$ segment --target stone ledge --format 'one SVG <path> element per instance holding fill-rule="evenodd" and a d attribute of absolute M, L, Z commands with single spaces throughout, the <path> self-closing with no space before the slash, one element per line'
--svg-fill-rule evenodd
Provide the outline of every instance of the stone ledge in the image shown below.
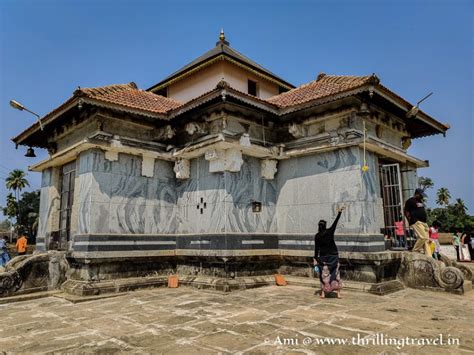
<path fill-rule="evenodd" d="M 127 278 L 113 280 L 99 281 L 91 281 L 67 280 L 61 287 L 62 291 L 69 294 L 79 296 L 95 296 L 107 293 L 117 293 L 130 291 L 138 289 L 147 288 L 158 287 L 167 285 L 167 277 L 163 276 L 158 276 L 156 277 L 149 277 Z"/>
<path fill-rule="evenodd" d="M 350 281 L 342 280 L 343 284 L 343 290 L 347 290 L 360 292 L 369 293 L 377 295 L 386 295 L 398 291 L 402 290 L 406 287 L 398 280 L 393 280 L 377 283 L 360 282 L 356 281 Z M 310 287 L 314 288 L 319 289 L 319 280 L 316 278 L 310 278 L 290 276 L 284 276 L 289 285 L 293 285 Z"/>
<path fill-rule="evenodd" d="M 133 290 L 156 287 L 167 287 L 167 276 L 150 277 L 119 279 L 111 281 L 94 282 L 94 281 L 89 282 L 73 280 L 69 280 L 63 284 L 62 289 L 65 293 L 57 296 L 75 303 L 90 300 L 99 299 L 111 294 L 119 295 Z M 274 275 L 230 278 L 209 277 L 201 276 L 185 276 L 179 278 L 179 286 L 190 287 L 200 289 L 207 289 L 224 292 L 228 292 L 266 286 L 275 285 L 275 280 Z M 403 284 L 397 280 L 376 283 L 369 283 L 350 281 L 344 281 L 344 289 L 380 295 L 384 295 L 404 289 Z M 319 289 L 319 280 L 314 278 L 284 275 L 285 278 L 289 285 L 295 285 Z"/>
<path fill-rule="evenodd" d="M 0 304 L 5 304 L 19 302 L 32 300 L 46 297 L 55 296 L 55 295 L 60 293 L 60 291 L 58 290 L 51 290 L 53 291 L 48 291 L 31 293 L 15 295 L 13 296 L 0 298 Z"/>
<path fill-rule="evenodd" d="M 80 303 L 90 301 L 99 300 L 101 299 L 117 297 L 127 295 L 130 293 L 128 292 L 114 293 L 100 294 L 102 295 L 92 296 L 79 296 L 70 294 L 63 292 L 58 291 L 58 293 L 54 294 L 53 297 L 60 298 L 68 301 L 72 303 Z"/>

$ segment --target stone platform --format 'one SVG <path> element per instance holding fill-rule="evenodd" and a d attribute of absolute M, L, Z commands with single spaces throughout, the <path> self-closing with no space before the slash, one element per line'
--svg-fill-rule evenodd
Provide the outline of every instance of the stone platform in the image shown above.
<path fill-rule="evenodd" d="M 73 296 L 87 297 L 153 287 L 166 286 L 169 275 L 177 275 L 181 284 L 203 289 L 208 288 L 225 292 L 271 285 L 275 284 L 274 274 L 282 274 L 292 283 L 298 285 L 315 285 L 312 261 L 310 256 L 279 255 L 246 257 L 238 256 L 225 257 L 213 256 L 203 257 L 199 256 L 148 258 L 135 258 L 83 259 L 68 257 L 66 253 L 50 252 L 14 259 L 7 267 L 6 272 L 0 274 L 0 295 L 4 297 L 41 291 L 61 289 Z M 355 253 L 341 252 L 340 257 L 342 279 L 358 285 L 356 289 L 375 294 L 383 295 L 409 287 L 446 291 L 462 294 L 472 289 L 472 270 L 445 258 L 444 263 L 417 253 L 387 251 L 378 253 Z"/>
<path fill-rule="evenodd" d="M 70 266 L 66 283 L 61 288 L 67 292 L 79 296 L 87 296 L 113 292 L 120 292 L 142 288 L 167 285 L 167 276 L 173 274 L 178 275 L 180 283 L 199 288 L 210 288 L 222 291 L 229 291 L 271 285 L 275 285 L 274 274 L 281 274 L 295 279 L 300 284 L 307 282 L 314 283 L 313 259 L 306 252 L 296 256 L 293 251 L 293 255 L 219 256 L 172 256 L 156 258 L 127 258 L 92 259 L 67 257 Z M 377 253 L 357 253 L 341 252 L 341 274 L 344 280 L 362 282 L 372 286 L 363 288 L 377 294 L 386 294 L 403 288 L 402 284 L 396 280 L 402 253 L 388 251 Z"/>

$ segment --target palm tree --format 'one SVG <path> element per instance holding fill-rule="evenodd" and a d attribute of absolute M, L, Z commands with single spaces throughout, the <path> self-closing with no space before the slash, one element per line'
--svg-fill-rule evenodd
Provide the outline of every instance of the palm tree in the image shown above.
<path fill-rule="evenodd" d="M 459 198 L 458 197 L 455 201 L 454 207 L 457 213 L 461 215 L 465 215 L 468 209 L 463 200 Z"/>
<path fill-rule="evenodd" d="M 5 180 L 7 189 L 14 191 L 17 202 L 18 209 L 17 212 L 17 222 L 21 212 L 19 208 L 20 193 L 22 189 L 23 189 L 30 184 L 25 177 L 25 171 L 18 169 L 14 169 L 16 170 L 11 171 L 7 178 Z"/>
<path fill-rule="evenodd" d="M 428 189 L 433 187 L 434 185 L 434 184 L 431 178 L 423 177 L 419 177 L 418 182 L 419 186 L 425 191 Z"/>
<path fill-rule="evenodd" d="M 451 197 L 449 190 L 447 188 L 441 187 L 437 192 L 437 198 L 436 203 L 441 206 L 445 206 L 449 205 L 449 201 Z"/>

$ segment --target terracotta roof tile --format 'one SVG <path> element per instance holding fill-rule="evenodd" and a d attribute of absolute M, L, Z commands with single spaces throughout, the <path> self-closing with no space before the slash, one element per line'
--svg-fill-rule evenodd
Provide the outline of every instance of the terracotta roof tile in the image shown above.
<path fill-rule="evenodd" d="M 376 75 L 364 76 L 332 76 L 321 73 L 316 80 L 308 83 L 286 92 L 272 97 L 266 100 L 267 101 L 280 107 L 289 107 L 336 94 L 357 88 L 372 82 L 378 82 Z"/>
<path fill-rule="evenodd" d="M 74 94 L 76 96 L 84 96 L 88 98 L 104 102 L 135 109 L 158 113 L 165 113 L 182 105 L 181 103 L 175 100 L 158 95 L 153 93 L 138 89 L 135 83 L 131 83 L 127 84 L 118 84 L 94 88 L 81 88 L 76 90 Z"/>

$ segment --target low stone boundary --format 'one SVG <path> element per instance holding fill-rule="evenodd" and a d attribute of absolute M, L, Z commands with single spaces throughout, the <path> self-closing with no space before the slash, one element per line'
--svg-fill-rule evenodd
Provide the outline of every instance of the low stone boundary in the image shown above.
<path fill-rule="evenodd" d="M 68 267 L 64 252 L 49 251 L 51 252 L 31 255 L 19 256 L 12 259 L 6 266 L 4 272 L 0 272 L 0 297 L 4 297 L 44 291 L 56 289 L 66 280 L 66 271 Z"/>

